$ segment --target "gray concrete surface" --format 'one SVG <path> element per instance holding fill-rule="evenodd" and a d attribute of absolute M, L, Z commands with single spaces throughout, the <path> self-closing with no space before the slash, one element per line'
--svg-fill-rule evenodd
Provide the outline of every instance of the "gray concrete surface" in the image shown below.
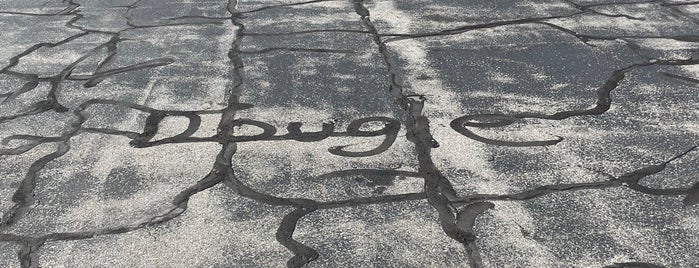
<path fill-rule="evenodd" d="M 699 8 L 699 2 L 674 0 L 466 1 L 321 0 L 193 1 L 157 0 L 68 1 L 1 0 L 0 13 L 0 267 L 618 267 L 699 267 Z"/>

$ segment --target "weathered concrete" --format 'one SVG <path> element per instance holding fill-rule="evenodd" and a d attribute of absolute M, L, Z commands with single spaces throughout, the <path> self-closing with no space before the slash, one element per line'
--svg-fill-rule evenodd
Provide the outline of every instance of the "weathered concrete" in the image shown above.
<path fill-rule="evenodd" d="M 699 2 L 661 0 L 639 1 L 459 1 L 325 0 L 193 1 L 155 0 L 101 1 L 0 1 L 0 140 L 0 267 L 45 267 L 515 267 L 699 267 L 699 58 Z"/>

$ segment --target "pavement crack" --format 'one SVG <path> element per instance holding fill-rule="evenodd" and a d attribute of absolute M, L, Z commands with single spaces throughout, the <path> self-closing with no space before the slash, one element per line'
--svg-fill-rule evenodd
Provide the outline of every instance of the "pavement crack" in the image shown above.
<path fill-rule="evenodd" d="M 418 95 L 409 95 L 404 93 L 401 81 L 397 73 L 396 68 L 386 44 L 377 30 L 370 18 L 370 12 L 364 5 L 364 0 L 353 0 L 352 4 L 361 21 L 371 34 L 373 39 L 386 66 L 389 83 L 389 91 L 399 105 L 408 115 L 406 121 L 407 134 L 406 138 L 414 144 L 419 166 L 418 172 L 424 180 L 424 190 L 427 201 L 437 211 L 440 224 L 442 229 L 447 236 L 462 244 L 468 253 L 470 267 L 483 267 L 474 239 L 475 235 L 464 228 L 468 226 L 461 220 L 461 225 L 457 224 L 457 212 L 451 202 L 458 198 L 451 183 L 439 170 L 433 162 L 430 151 L 440 145 L 433 137 L 430 131 L 429 120 L 422 112 L 426 97 Z M 461 219 L 473 218 L 482 211 L 474 209 L 465 212 L 461 215 Z"/>
<path fill-rule="evenodd" d="M 334 49 L 314 48 L 305 48 L 283 47 L 271 47 L 262 49 L 258 50 L 254 50 L 240 51 L 237 53 L 244 54 L 264 54 L 272 52 L 282 51 L 291 52 L 296 52 L 319 53 L 343 54 L 350 54 L 355 53 L 355 51 L 349 50 Z"/>
<path fill-rule="evenodd" d="M 279 8 L 289 7 L 303 5 L 311 4 L 316 3 L 334 1 L 338 1 L 336 0 L 311 0 L 309 1 L 305 1 L 293 3 L 283 4 L 265 6 L 258 8 L 250 10 L 244 11 L 239 11 L 238 14 L 242 14 L 258 12 L 270 9 Z"/>
<path fill-rule="evenodd" d="M 505 26 L 528 24 L 537 23 L 548 20 L 564 18 L 587 13 L 586 11 L 582 11 L 564 15 L 556 15 L 532 18 L 526 18 L 502 21 L 491 22 L 487 23 L 470 25 L 464 26 L 432 32 L 421 33 L 417 34 L 406 34 L 402 33 L 398 34 L 393 34 L 385 35 L 391 37 L 384 41 L 386 43 L 399 41 L 408 39 L 412 39 L 429 37 L 442 36 L 455 35 L 475 30 L 493 28 Z"/>
<path fill-rule="evenodd" d="M 519 142 L 498 140 L 486 138 L 476 134 L 466 127 L 484 128 L 501 127 L 510 125 L 521 120 L 531 118 L 549 120 L 563 120 L 571 117 L 582 116 L 600 115 L 608 111 L 611 107 L 612 103 L 611 92 L 618 87 L 621 82 L 626 78 L 626 73 L 638 68 L 656 65 L 674 66 L 691 65 L 699 64 L 699 59 L 684 59 L 682 60 L 651 60 L 641 63 L 635 63 L 613 71 L 611 76 L 596 90 L 597 100 L 594 107 L 586 109 L 561 111 L 551 114 L 546 114 L 535 112 L 525 112 L 507 115 L 505 114 L 485 114 L 465 115 L 451 121 L 450 127 L 457 132 L 467 137 L 477 141 L 492 145 L 515 147 L 544 146 L 554 145 L 564 140 L 563 136 L 556 139 L 539 141 L 527 141 Z"/>
<path fill-rule="evenodd" d="M 620 187 L 623 186 L 632 190 L 647 194 L 656 195 L 686 195 L 685 200 L 685 205 L 688 206 L 695 204 L 698 200 L 697 186 L 699 182 L 689 188 L 654 189 L 640 185 L 639 181 L 647 176 L 659 173 L 665 169 L 668 164 L 687 155 L 697 149 L 697 145 L 686 150 L 659 164 L 645 166 L 639 169 L 628 172 L 617 177 L 609 174 L 604 175 L 610 179 L 606 181 L 563 184 L 555 184 L 540 186 L 535 189 L 522 191 L 517 193 L 499 195 L 489 194 L 476 194 L 464 197 L 452 203 L 456 206 L 462 206 L 470 203 L 476 201 L 518 200 L 523 201 L 554 193 L 566 191 L 573 191 L 589 189 L 600 189 Z"/>

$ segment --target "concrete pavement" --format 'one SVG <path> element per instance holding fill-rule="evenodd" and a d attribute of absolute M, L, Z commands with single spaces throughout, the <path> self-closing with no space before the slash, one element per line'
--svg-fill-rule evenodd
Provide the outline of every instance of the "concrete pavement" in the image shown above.
<path fill-rule="evenodd" d="M 132 1 L 0 1 L 0 216 L 0 267 L 515 267 L 699 267 L 699 69 L 699 2 L 674 0 L 572 1 L 392 1 L 384 0 Z"/>

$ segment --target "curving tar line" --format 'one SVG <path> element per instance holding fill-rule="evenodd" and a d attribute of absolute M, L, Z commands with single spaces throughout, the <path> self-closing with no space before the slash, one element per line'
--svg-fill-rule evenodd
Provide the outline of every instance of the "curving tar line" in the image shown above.
<path fill-rule="evenodd" d="M 463 135 L 477 141 L 492 145 L 516 147 L 539 146 L 545 146 L 554 145 L 564 140 L 561 136 L 554 140 L 517 142 L 511 141 L 505 141 L 486 138 L 476 134 L 467 128 L 466 126 L 481 128 L 486 128 L 506 126 L 523 119 L 532 118 L 550 120 L 563 120 L 571 117 L 578 116 L 600 115 L 608 111 L 611 107 L 612 103 L 611 92 L 618 87 L 621 81 L 626 77 L 626 73 L 631 71 L 637 68 L 656 65 L 673 66 L 694 65 L 699 64 L 699 59 L 691 58 L 683 60 L 655 60 L 653 59 L 643 63 L 636 63 L 614 71 L 612 75 L 596 90 L 597 100 L 595 106 L 591 108 L 579 110 L 570 110 L 557 112 L 553 114 L 546 114 L 534 112 L 527 112 L 508 115 L 504 114 L 485 114 L 467 115 L 457 118 L 450 122 L 450 127 L 454 130 Z"/>
<path fill-rule="evenodd" d="M 318 258 L 319 254 L 316 250 L 301 243 L 293 239 L 293 234 L 296 228 L 298 222 L 301 218 L 317 209 L 315 201 L 307 200 L 306 204 L 297 208 L 283 218 L 276 233 L 276 238 L 279 243 L 295 254 L 292 258 L 288 260 L 287 265 L 289 267 L 300 267 Z"/>
<path fill-rule="evenodd" d="M 686 150 L 659 164 L 645 166 L 639 169 L 625 173 L 618 177 L 607 174 L 603 174 L 610 180 L 595 182 L 563 184 L 544 185 L 531 190 L 527 190 L 517 193 L 497 195 L 491 194 L 477 194 L 463 197 L 452 203 L 457 206 L 464 205 L 479 201 L 516 200 L 527 200 L 554 193 L 565 191 L 571 191 L 589 189 L 600 189 L 618 187 L 625 187 L 638 192 L 654 195 L 685 195 L 683 202 L 685 206 L 690 206 L 699 203 L 699 182 L 694 183 L 694 185 L 687 188 L 679 188 L 659 189 L 647 187 L 640 184 L 640 180 L 648 176 L 662 172 L 670 163 L 683 157 L 696 150 L 699 146 L 694 146 Z"/>

